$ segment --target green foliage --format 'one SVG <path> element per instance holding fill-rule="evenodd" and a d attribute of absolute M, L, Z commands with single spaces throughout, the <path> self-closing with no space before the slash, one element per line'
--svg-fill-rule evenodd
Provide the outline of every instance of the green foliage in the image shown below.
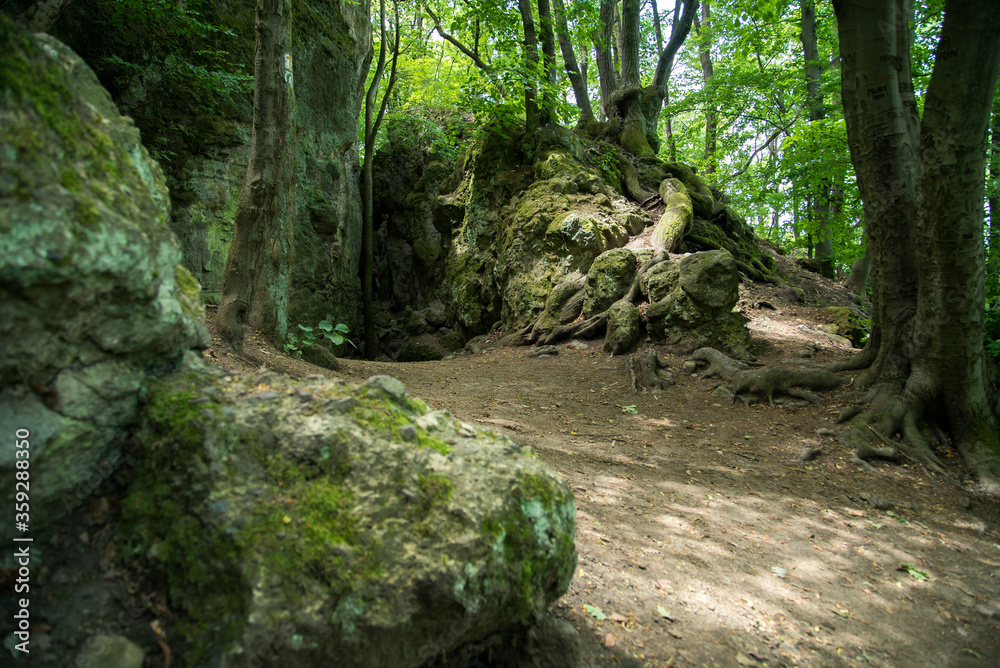
<path fill-rule="evenodd" d="M 622 406 L 621 409 L 622 413 L 633 415 L 638 415 L 638 410 L 636 405 L 630 405 L 626 406 Z"/>
<path fill-rule="evenodd" d="M 450 164 L 457 160 L 462 149 L 461 141 L 472 120 L 458 112 L 445 109 L 419 108 L 412 108 L 406 112 L 395 112 L 388 114 L 385 119 L 385 131 L 381 133 L 376 145 L 378 152 L 387 149 L 394 153 L 411 154 L 418 152 L 425 153 L 431 158 L 436 158 Z"/>
<path fill-rule="evenodd" d="M 350 330 L 344 323 L 333 324 L 326 320 L 321 320 L 316 327 L 310 327 L 299 324 L 298 328 L 305 333 L 298 336 L 293 330 L 288 332 L 286 342 L 283 347 L 285 351 L 300 356 L 303 350 L 317 345 L 322 338 L 329 340 L 335 347 L 346 343 L 357 349 L 356 344 L 345 336 Z"/>
<path fill-rule="evenodd" d="M 172 161 L 183 151 L 192 150 L 226 136 L 225 119 L 245 119 L 253 91 L 252 58 L 253 44 L 252 15 L 234 13 L 221 15 L 213 3 L 206 0 L 191 0 L 184 4 L 169 0 L 112 0 L 99 6 L 93 19 L 100 32 L 91 53 L 86 54 L 102 82 L 112 93 L 124 113 L 131 115 L 142 132 L 154 157 L 164 162 L 169 173 Z"/>

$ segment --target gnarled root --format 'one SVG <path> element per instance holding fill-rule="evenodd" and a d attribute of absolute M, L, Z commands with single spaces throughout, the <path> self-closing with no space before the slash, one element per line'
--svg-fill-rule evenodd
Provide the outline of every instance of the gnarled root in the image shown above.
<path fill-rule="evenodd" d="M 751 370 L 746 364 L 738 362 L 711 348 L 700 348 L 693 353 L 692 360 L 708 362 L 709 366 L 704 373 L 704 377 L 717 376 L 736 385 L 734 400 L 742 393 L 768 398 L 769 405 L 774 406 L 773 397 L 776 393 L 805 399 L 817 404 L 820 399 L 816 394 L 798 388 L 807 388 L 813 390 L 827 390 L 836 388 L 843 384 L 845 380 L 824 369 L 809 368 L 805 369 L 767 366 Z"/>
<path fill-rule="evenodd" d="M 641 353 L 632 356 L 629 360 L 629 365 L 632 381 L 633 390 L 637 392 L 642 388 L 647 388 L 656 393 L 675 383 L 672 374 L 659 357 L 654 349 L 648 348 Z"/>
<path fill-rule="evenodd" d="M 608 309 L 585 320 L 574 322 L 581 314 L 585 294 L 586 276 L 560 284 L 554 288 L 547 301 L 545 308 L 536 320 L 519 331 L 516 341 L 517 345 L 548 345 L 572 338 L 584 338 L 591 339 L 603 333 L 608 322 Z M 668 253 L 658 251 L 647 261 L 640 266 L 628 290 L 623 298 L 633 304 L 637 302 L 641 294 L 640 283 L 645 274 L 653 266 L 670 258 Z"/>

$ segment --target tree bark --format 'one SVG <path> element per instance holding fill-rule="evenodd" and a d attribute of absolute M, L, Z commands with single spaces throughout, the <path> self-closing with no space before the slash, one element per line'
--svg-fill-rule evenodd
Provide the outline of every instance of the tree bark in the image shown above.
<path fill-rule="evenodd" d="M 530 0 L 518 0 L 518 5 L 521 17 L 524 34 L 524 60 L 525 64 L 524 81 L 524 95 L 526 122 L 526 130 L 529 134 L 540 125 L 542 119 L 537 99 L 537 88 L 535 84 L 535 79 L 538 69 L 539 59 L 537 47 L 538 39 L 532 14 Z"/>
<path fill-rule="evenodd" d="M 869 374 L 855 384 L 873 383 L 870 409 L 853 420 L 854 428 L 842 432 L 841 439 L 862 453 L 873 450 L 862 427 L 872 423 L 886 436 L 901 432 L 916 455 L 933 462 L 925 424 L 934 418 L 950 428 L 957 449 L 988 491 L 1000 494 L 1000 403 L 996 390 L 998 379 L 983 352 L 984 248 L 982 233 L 986 131 L 1000 60 L 1000 18 L 988 0 L 948 0 L 924 108 L 924 118 L 918 122 L 910 78 L 909 35 L 912 7 L 907 0 L 834 0 L 842 58 L 842 90 L 850 149 L 863 199 L 875 281 L 873 319 L 880 344 Z"/>
<path fill-rule="evenodd" d="M 710 0 L 701 0 L 701 20 L 695 17 L 694 26 L 699 38 L 699 57 L 703 78 L 703 87 L 706 103 L 705 124 L 704 159 L 705 164 L 704 173 L 710 174 L 715 172 L 715 156 L 717 144 L 717 121 L 713 86 L 714 68 L 711 56 L 712 39 L 711 26 Z"/>
<path fill-rule="evenodd" d="M 577 107 L 580 111 L 579 124 L 586 124 L 595 120 L 590 100 L 585 77 L 578 64 L 570 37 L 564 8 L 562 0 L 554 0 L 553 5 L 557 35 L 567 75 L 571 83 Z"/>
<path fill-rule="evenodd" d="M 386 91 L 382 99 L 377 116 L 374 112 L 379 88 L 384 71 L 386 55 L 385 0 L 380 0 L 380 41 L 379 58 L 373 78 L 365 97 L 365 156 L 362 168 L 362 179 L 361 188 L 363 200 L 362 219 L 362 265 L 363 311 L 365 331 L 365 358 L 374 359 L 377 346 L 375 331 L 373 297 L 374 245 L 373 238 L 373 167 L 375 142 L 396 77 L 400 38 L 398 2 L 394 2 L 395 10 L 395 35 L 391 71 Z"/>
<path fill-rule="evenodd" d="M 816 33 L 816 17 L 814 0 L 801 0 L 801 22 L 800 39 L 803 47 L 806 81 L 806 103 L 810 123 L 821 120 L 826 116 L 821 87 L 821 78 L 822 68 L 819 61 L 818 44 Z M 824 178 L 813 198 L 809 215 L 815 225 L 816 233 L 816 256 L 820 263 L 822 275 L 828 278 L 834 278 L 833 236 L 830 228 L 831 222 L 830 198 L 831 186 L 829 179 Z"/>
<path fill-rule="evenodd" d="M 220 334 L 235 347 L 241 347 L 246 323 L 278 341 L 283 339 L 287 328 L 286 315 L 289 281 L 288 255 L 291 249 L 292 229 L 296 208 L 294 188 L 296 170 L 294 120 L 295 111 L 291 51 L 291 0 L 256 0 L 256 31 L 255 82 L 251 144 L 246 176 L 238 198 L 232 243 L 222 278 L 221 296 L 217 319 Z"/>
<path fill-rule="evenodd" d="M 63 10 L 72 0 L 37 0 L 17 17 L 17 23 L 30 32 L 35 33 L 48 31 L 59 17 Z"/>

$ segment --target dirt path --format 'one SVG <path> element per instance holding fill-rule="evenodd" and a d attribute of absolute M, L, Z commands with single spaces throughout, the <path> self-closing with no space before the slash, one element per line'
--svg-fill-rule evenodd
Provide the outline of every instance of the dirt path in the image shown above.
<path fill-rule="evenodd" d="M 503 432 L 528 445 L 566 478 L 576 494 L 579 565 L 569 591 L 554 610 L 579 628 L 584 645 L 583 666 L 1000 666 L 1000 502 L 976 495 L 960 464 L 943 449 L 940 454 L 966 489 L 957 488 L 919 466 L 875 464 L 875 469 L 859 468 L 835 438 L 816 434 L 818 429 L 837 429 L 832 420 L 849 399 L 848 390 L 826 394 L 823 406 L 794 407 L 734 404 L 711 393 L 717 383 L 680 373 L 684 358 L 663 355 L 679 382 L 659 395 L 633 393 L 624 357 L 609 358 L 598 342 L 561 345 L 557 357 L 528 358 L 524 348 L 491 348 L 447 361 L 409 364 L 347 361 L 337 374 L 358 382 L 379 372 L 400 378 L 412 394 L 473 424 Z M 767 364 L 796 358 L 810 341 L 819 346 L 815 361 L 827 361 L 851 352 L 818 332 L 820 308 L 785 303 L 770 288 L 755 288 L 741 300 Z M 214 361 L 248 369 L 261 362 L 299 376 L 318 371 L 261 343 L 251 360 L 239 360 L 223 350 L 213 351 Z M 813 461 L 800 458 L 804 447 L 821 450 Z"/>

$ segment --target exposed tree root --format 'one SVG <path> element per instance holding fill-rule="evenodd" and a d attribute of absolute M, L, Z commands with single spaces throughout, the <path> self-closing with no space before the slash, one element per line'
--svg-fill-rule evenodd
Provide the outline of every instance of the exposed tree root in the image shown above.
<path fill-rule="evenodd" d="M 573 322 L 579 318 L 582 308 L 585 293 L 586 277 L 581 278 L 561 284 L 555 288 L 546 303 L 545 309 L 534 321 L 519 332 L 516 341 L 518 345 L 544 345 L 553 344 L 571 338 L 594 338 L 603 332 L 607 324 L 609 309 L 584 320 Z M 623 299 L 634 304 L 639 300 L 641 280 L 652 266 L 669 259 L 669 253 L 659 251 L 639 267 Z"/>
<path fill-rule="evenodd" d="M 672 374 L 659 357 L 654 349 L 648 348 L 641 353 L 631 356 L 629 360 L 629 366 L 632 382 L 633 391 L 639 392 L 641 388 L 647 388 L 656 393 L 675 383 Z"/>
<path fill-rule="evenodd" d="M 841 386 L 845 381 L 831 372 L 824 369 L 806 368 L 789 368 L 768 366 L 752 369 L 745 364 L 731 359 L 720 352 L 711 348 L 700 348 L 693 353 L 692 359 L 709 363 L 703 377 L 718 377 L 727 382 L 735 384 L 734 401 L 740 394 L 745 393 L 761 398 L 766 397 L 770 405 L 774 406 L 773 395 L 781 394 L 807 400 L 813 403 L 820 403 L 820 397 L 809 390 L 828 390 Z"/>

